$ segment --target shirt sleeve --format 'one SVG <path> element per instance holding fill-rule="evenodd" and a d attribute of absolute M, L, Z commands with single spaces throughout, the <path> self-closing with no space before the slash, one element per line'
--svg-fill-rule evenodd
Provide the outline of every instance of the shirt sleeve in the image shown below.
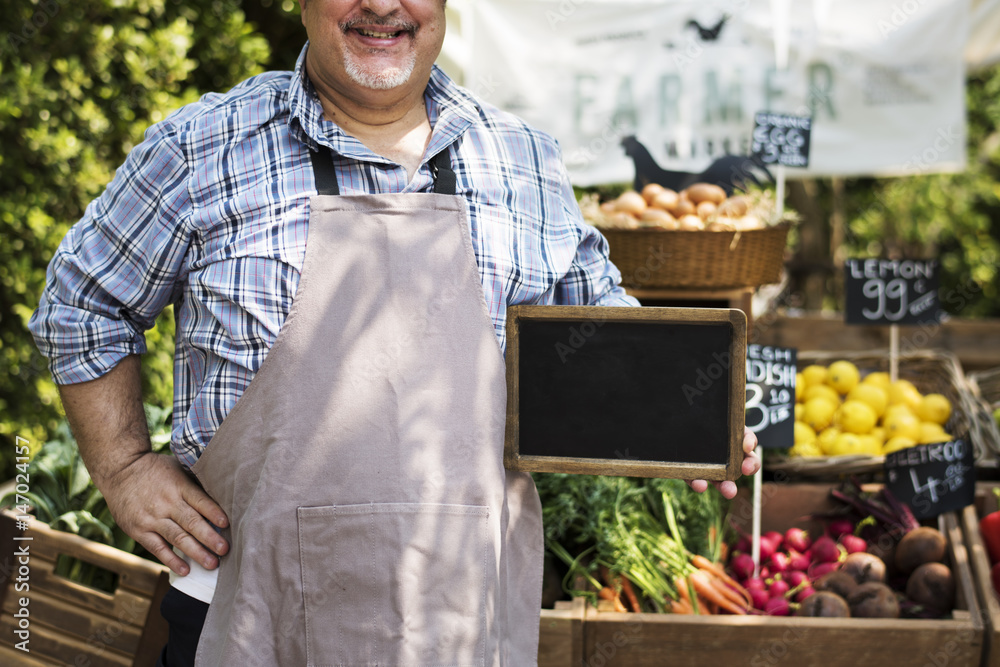
<path fill-rule="evenodd" d="M 82 219 L 69 230 L 47 268 L 46 286 L 28 325 L 41 353 L 50 359 L 50 369 L 57 384 L 71 384 L 99 378 L 127 356 L 146 352 L 144 331 L 152 327 L 158 314 L 181 293 L 179 280 L 189 242 L 183 223 L 190 210 L 187 165 L 170 124 L 164 122 L 149 129 L 143 142 L 132 151 L 103 194 L 88 206 Z"/>
<path fill-rule="evenodd" d="M 579 240 L 570 269 L 555 287 L 555 303 L 563 305 L 589 305 L 634 307 L 640 305 L 636 299 L 628 295 L 620 285 L 621 277 L 619 269 L 610 261 L 608 242 L 598 229 L 584 221 L 567 174 L 563 168 L 561 176 L 563 214 L 576 225 Z"/>

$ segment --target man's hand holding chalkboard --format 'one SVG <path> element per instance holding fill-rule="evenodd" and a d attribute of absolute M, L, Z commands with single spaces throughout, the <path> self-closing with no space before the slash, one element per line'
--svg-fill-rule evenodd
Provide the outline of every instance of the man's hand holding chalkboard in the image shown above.
<path fill-rule="evenodd" d="M 743 443 L 744 458 L 742 464 L 741 471 L 744 476 L 752 476 L 760 469 L 761 463 L 759 456 L 756 451 L 757 439 L 755 434 L 745 427 Z M 737 487 L 734 481 L 712 482 L 725 498 L 732 499 L 737 494 Z M 689 480 L 688 483 L 691 488 L 700 493 L 708 489 L 708 483 L 704 480 Z"/>

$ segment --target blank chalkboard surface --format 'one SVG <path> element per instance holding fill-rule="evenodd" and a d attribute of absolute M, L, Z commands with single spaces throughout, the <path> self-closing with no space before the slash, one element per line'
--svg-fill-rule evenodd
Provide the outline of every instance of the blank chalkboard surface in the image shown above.
<path fill-rule="evenodd" d="M 508 410 L 505 464 L 509 469 L 553 472 L 712 479 L 736 479 L 741 462 L 745 396 L 746 315 L 735 309 L 520 306 L 508 309 L 507 346 Z"/>

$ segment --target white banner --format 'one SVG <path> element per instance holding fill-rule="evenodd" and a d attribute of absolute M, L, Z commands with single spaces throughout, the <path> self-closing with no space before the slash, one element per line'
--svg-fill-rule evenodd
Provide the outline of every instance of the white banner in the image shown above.
<path fill-rule="evenodd" d="M 475 0 L 461 9 L 461 51 L 465 85 L 495 105 L 513 112 L 558 138 L 574 183 L 581 185 L 631 181 L 636 169 L 620 140 L 633 135 L 662 169 L 697 172 L 725 153 L 747 154 L 756 111 L 812 115 L 812 142 L 808 169 L 788 168 L 788 177 L 842 175 L 892 175 L 962 170 L 965 160 L 964 47 L 969 33 L 969 0 L 670 0 Z"/>

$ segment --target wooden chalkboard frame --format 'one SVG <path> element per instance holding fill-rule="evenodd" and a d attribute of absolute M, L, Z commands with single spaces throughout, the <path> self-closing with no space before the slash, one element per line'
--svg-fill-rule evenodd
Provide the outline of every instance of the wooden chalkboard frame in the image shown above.
<path fill-rule="evenodd" d="M 712 481 L 734 480 L 740 476 L 743 457 L 742 445 L 745 419 L 746 347 L 747 322 L 745 313 L 738 309 L 661 307 L 540 306 L 511 306 L 507 311 L 506 373 L 507 377 L 507 407 L 504 464 L 508 470 L 527 472 L 553 472 L 618 476 L 700 479 Z M 727 324 L 732 327 L 728 373 L 729 404 L 727 417 L 729 426 L 728 456 L 724 464 L 712 462 L 697 463 L 681 462 L 529 455 L 520 453 L 520 368 L 521 324 L 526 321 L 605 322 L 646 322 L 656 326 L 687 325 L 714 325 Z"/>

